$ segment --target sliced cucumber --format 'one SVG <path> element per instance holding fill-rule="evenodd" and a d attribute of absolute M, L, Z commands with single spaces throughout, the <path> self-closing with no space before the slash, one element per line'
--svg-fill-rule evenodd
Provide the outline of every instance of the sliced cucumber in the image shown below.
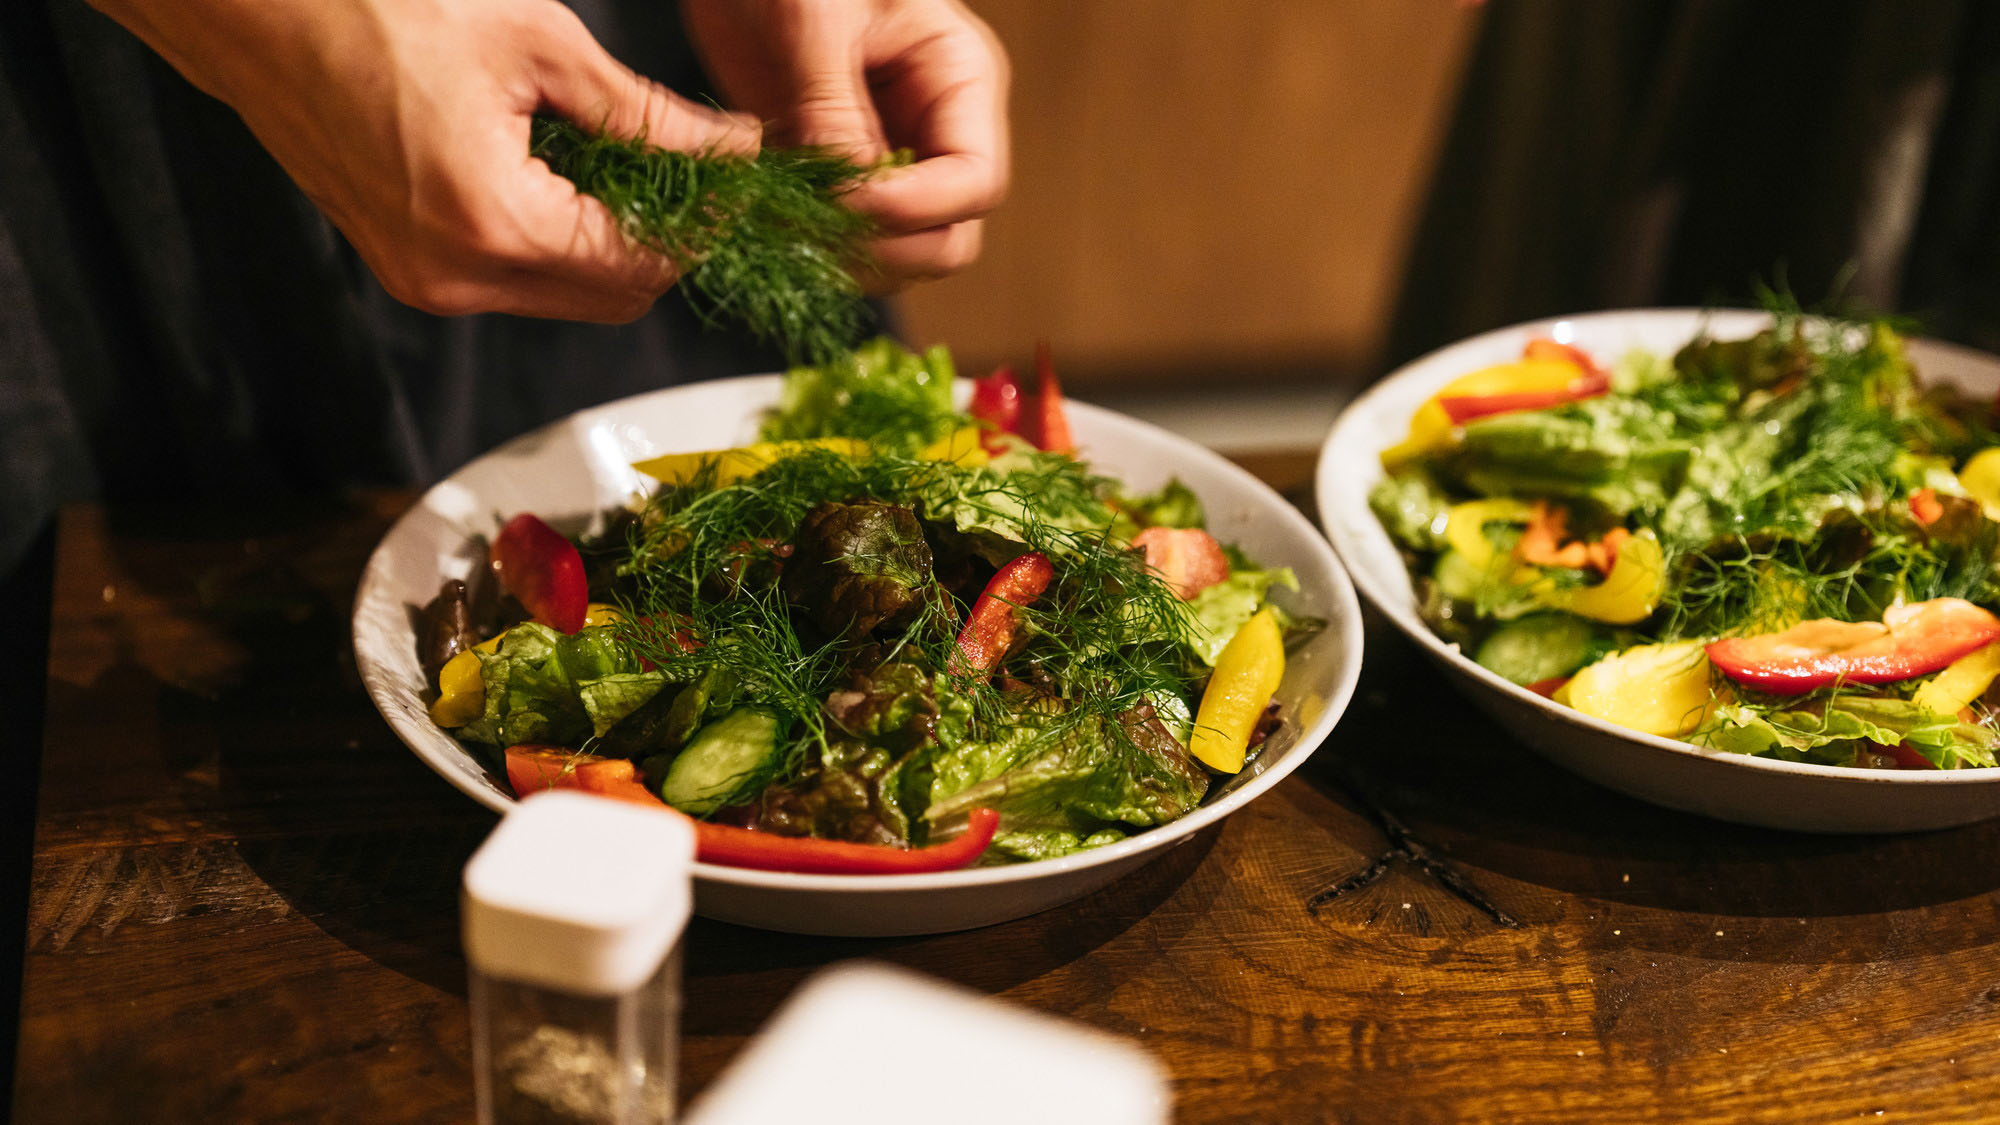
<path fill-rule="evenodd" d="M 1604 643 L 1593 623 L 1566 613 L 1546 612 L 1530 614 L 1500 625 L 1479 646 L 1475 658 L 1479 664 L 1516 683 L 1526 685 L 1567 676 L 1603 654 Z"/>
<path fill-rule="evenodd" d="M 707 815 L 775 770 L 782 724 L 777 714 L 759 707 L 742 707 L 701 728 L 667 766 L 658 788 L 661 798 L 674 807 L 694 815 Z"/>

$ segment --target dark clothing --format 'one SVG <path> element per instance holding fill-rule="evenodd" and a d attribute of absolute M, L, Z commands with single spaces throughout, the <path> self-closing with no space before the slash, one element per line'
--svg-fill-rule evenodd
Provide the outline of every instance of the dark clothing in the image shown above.
<path fill-rule="evenodd" d="M 1808 307 L 1841 298 L 1867 310 L 1913 314 L 1933 335 L 2000 350 L 2000 6 L 1975 0 L 1743 0 L 1511 0 L 1487 7 L 1409 261 L 1389 349 L 1392 363 L 1501 324 L 1597 308 L 1754 303 L 1757 283 L 1786 288 Z"/>
<path fill-rule="evenodd" d="M 738 336 L 706 331 L 675 294 L 635 325 L 609 327 L 495 316 L 438 319 L 394 302 L 229 108 L 194 89 L 138 40 L 79 0 L 13 0 L 0 6 L 0 407 L 0 575 L 11 569 L 56 506 L 83 498 L 268 497 L 353 483 L 423 484 L 505 439 L 577 408 L 664 385 L 781 366 L 777 353 Z M 703 85 L 670 3 L 653 0 L 581 0 L 575 5 L 602 42 L 636 70 L 692 95 Z"/>

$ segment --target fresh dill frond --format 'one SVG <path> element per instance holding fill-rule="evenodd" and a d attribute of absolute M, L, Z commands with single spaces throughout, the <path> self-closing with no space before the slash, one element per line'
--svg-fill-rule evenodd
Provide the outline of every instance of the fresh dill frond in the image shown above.
<path fill-rule="evenodd" d="M 841 196 L 872 171 L 825 150 L 810 148 L 764 150 L 754 158 L 669 151 L 644 142 L 594 135 L 568 122 L 537 117 L 531 135 L 531 154 L 608 206 L 630 238 L 670 258 L 683 275 L 680 286 L 692 306 L 710 324 L 732 320 L 783 349 L 790 362 L 828 363 L 841 357 L 858 341 L 870 317 L 851 269 L 865 268 L 873 222 L 842 204 Z"/>
<path fill-rule="evenodd" d="M 627 639 L 640 654 L 678 680 L 720 668 L 749 696 L 798 716 L 789 753 L 796 762 L 824 752 L 832 737 L 822 703 L 852 675 L 857 644 L 832 640 L 814 648 L 799 639 L 785 597 L 772 582 L 717 589 L 716 578 L 746 557 L 745 544 L 792 541 L 809 512 L 822 503 L 873 500 L 905 505 L 942 529 L 961 518 L 1006 527 L 1013 537 L 1004 552 L 1040 551 L 1056 562 L 1056 579 L 1042 597 L 1018 610 L 1025 639 L 1011 665 L 1031 672 L 1052 697 L 1040 711 L 1029 745 L 1039 747 L 1086 735 L 1131 742 L 1120 718 L 1148 703 L 1183 705 L 1202 673 L 1186 665 L 1187 619 L 1176 596 L 1112 530 L 1116 512 L 1106 501 L 1111 483 L 1068 457 L 1036 454 L 1009 471 L 887 454 L 855 459 L 824 450 L 804 450 L 744 479 L 717 488 L 711 472 L 656 494 L 629 533 L 629 559 L 621 570 L 633 590 L 630 618 L 669 625 L 631 628 Z M 1020 705 L 1005 698 L 1006 684 L 945 673 L 969 607 L 946 593 L 934 574 L 925 574 L 920 612 L 892 635 L 873 638 L 874 662 L 907 661 L 935 672 L 939 687 L 963 703 L 970 739 L 999 741 L 1021 726 Z M 687 651 L 667 638 L 681 629 L 699 643 Z"/>

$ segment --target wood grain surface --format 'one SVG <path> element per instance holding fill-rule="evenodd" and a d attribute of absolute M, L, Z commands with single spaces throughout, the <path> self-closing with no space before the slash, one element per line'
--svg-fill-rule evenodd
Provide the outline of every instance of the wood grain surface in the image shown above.
<path fill-rule="evenodd" d="M 1040 916 L 969 933 L 896 940 L 834 940 L 772 934 L 697 920 L 688 935 L 683 1089 L 698 1091 L 805 977 L 834 960 L 877 957 L 1137 1039 L 1171 1069 L 1179 1122 L 1990 1121 L 2000 1115 L 2000 824 L 1898 838 L 1816 837 L 1741 828 L 1657 809 L 1605 792 L 1546 765 L 1472 712 L 1406 642 L 1376 624 L 1356 702 L 1316 757 L 1255 805 L 1107 890 Z M 273 514 L 72 510 L 62 519 L 15 1103 L 16 1121 L 434 1121 L 467 1119 L 471 1106 L 464 970 L 456 930 L 458 871 L 494 818 L 433 775 L 397 742 L 358 686 L 346 620 L 360 565 L 407 497 L 370 495 Z M 1308 462 L 1294 456 L 1254 464 L 1268 478 L 1297 487 Z M 867 1053 L 893 1092 L 893 1044 Z"/>

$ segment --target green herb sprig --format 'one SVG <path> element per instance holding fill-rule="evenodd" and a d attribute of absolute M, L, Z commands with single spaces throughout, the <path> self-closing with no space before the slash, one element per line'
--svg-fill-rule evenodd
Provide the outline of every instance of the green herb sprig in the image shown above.
<path fill-rule="evenodd" d="M 840 197 L 873 170 L 818 148 L 766 149 L 754 158 L 664 150 L 639 139 L 625 140 L 595 135 L 565 121 L 537 118 L 531 134 L 531 152 L 586 193 L 606 203 L 630 238 L 669 257 L 682 273 L 680 286 L 693 308 L 710 325 L 733 321 L 781 348 L 791 363 L 826 363 L 842 357 L 857 342 L 871 317 L 851 269 L 865 268 L 873 222 L 844 205 Z"/>

